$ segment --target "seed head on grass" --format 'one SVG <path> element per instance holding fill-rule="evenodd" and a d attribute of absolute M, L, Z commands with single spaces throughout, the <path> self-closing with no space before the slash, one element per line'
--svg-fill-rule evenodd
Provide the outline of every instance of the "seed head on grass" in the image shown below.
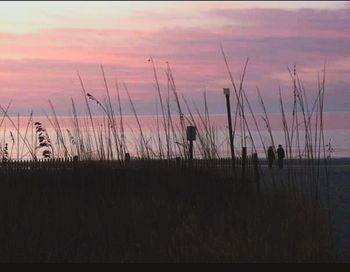
<path fill-rule="evenodd" d="M 8 143 L 5 143 L 5 146 L 3 150 L 2 151 L 2 163 L 6 163 L 7 162 L 9 158 L 8 149 Z"/>
<path fill-rule="evenodd" d="M 36 151 L 38 149 L 44 148 L 42 155 L 45 158 L 51 158 L 52 156 L 52 146 L 51 141 L 49 137 L 45 128 L 43 128 L 42 124 L 39 122 L 35 122 L 34 124 L 36 128 L 36 133 L 39 141 L 39 145 L 36 147 Z"/>

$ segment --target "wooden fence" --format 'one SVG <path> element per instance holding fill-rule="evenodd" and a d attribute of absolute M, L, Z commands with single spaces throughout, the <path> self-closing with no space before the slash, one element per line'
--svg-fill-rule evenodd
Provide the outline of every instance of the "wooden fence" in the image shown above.
<path fill-rule="evenodd" d="M 6 162 L 0 163 L 0 172 L 4 172 L 9 173 L 19 171 L 44 170 L 52 171 L 61 170 L 70 170 L 83 169 L 87 167 L 92 168 L 131 169 L 135 170 L 145 168 L 154 169 L 169 168 L 188 169 L 193 169 L 209 171 L 216 171 L 224 175 L 233 173 L 246 180 L 258 181 L 259 177 L 257 154 L 253 154 L 252 156 L 247 156 L 245 160 L 241 158 L 236 158 L 234 165 L 230 158 L 208 159 L 195 159 L 191 160 L 185 159 L 179 157 L 170 159 L 157 159 L 135 158 L 129 158 L 123 161 L 117 160 L 83 160 L 81 161 L 76 158 L 67 158 L 31 160 L 8 161 Z"/>
<path fill-rule="evenodd" d="M 254 162 L 254 156 L 248 156 L 244 164 L 242 158 L 236 158 L 234 167 L 231 158 L 207 159 L 196 159 L 190 160 L 181 158 L 161 159 L 133 158 L 127 161 L 113 160 L 75 160 L 71 158 L 44 159 L 36 160 L 20 160 L 18 161 L 14 160 L 0 163 L 0 169 L 26 170 L 31 169 L 58 169 L 71 168 L 77 165 L 82 165 L 91 164 L 104 165 L 112 167 L 142 167 L 143 165 L 152 166 L 158 166 L 163 167 L 167 166 L 172 167 L 183 167 L 206 168 L 218 168 L 230 170 L 234 168 L 241 169 L 245 167 L 248 171 L 255 167 L 258 162 L 256 159 Z"/>

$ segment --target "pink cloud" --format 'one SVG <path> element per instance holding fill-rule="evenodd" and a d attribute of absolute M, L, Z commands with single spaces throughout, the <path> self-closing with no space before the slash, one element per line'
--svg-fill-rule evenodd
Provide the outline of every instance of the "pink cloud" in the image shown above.
<path fill-rule="evenodd" d="M 334 99 L 330 108 L 336 109 L 340 105 L 343 110 L 349 105 L 342 102 L 350 96 L 344 92 L 348 85 L 350 38 L 348 10 L 325 10 L 317 11 L 308 9 L 295 11 L 262 9 L 232 10 L 214 9 L 204 14 L 208 22 L 214 19 L 218 27 L 200 26 L 187 26 L 161 27 L 150 30 L 120 29 L 47 29 L 37 33 L 23 34 L 0 34 L 0 86 L 2 90 L 0 97 L 5 100 L 26 90 L 30 93 L 22 106 L 28 106 L 31 100 L 35 105 L 45 104 L 48 98 L 54 97 L 63 108 L 70 96 L 80 97 L 80 86 L 75 72 L 79 70 L 89 90 L 93 90 L 98 97 L 103 97 L 105 93 L 99 65 L 103 62 L 110 85 L 113 88 L 115 77 L 127 83 L 141 111 L 146 113 L 154 102 L 155 93 L 152 66 L 146 61 L 151 54 L 155 59 L 162 90 L 166 94 L 166 78 L 164 72 L 167 60 L 171 65 L 179 91 L 193 97 L 196 102 L 201 101 L 204 87 L 212 94 L 213 112 L 222 112 L 221 100 L 214 97 L 220 89 L 230 83 L 220 50 L 220 42 L 224 46 L 235 80 L 239 78 L 245 59 L 250 57 L 245 86 L 253 104 L 258 105 L 254 86 L 259 85 L 267 98 L 271 109 L 278 110 L 276 94 L 280 83 L 287 90 L 290 86 L 290 79 L 286 68 L 296 63 L 301 74 L 310 88 L 317 83 L 311 76 L 321 69 L 326 58 L 329 65 L 329 83 L 333 92 L 341 93 L 343 97 Z M 145 20 L 147 13 L 137 20 Z M 158 15 L 153 13 L 153 20 L 156 21 Z M 123 101 L 128 103 L 124 92 Z"/>
<path fill-rule="evenodd" d="M 227 23 L 231 22 L 233 29 L 233 35 L 237 35 L 241 37 L 251 38 L 268 37 L 277 37 L 281 38 L 290 37 L 306 37 L 329 38 L 349 38 L 350 31 L 347 26 L 350 22 L 349 13 L 349 9 L 324 10 L 306 9 L 292 10 L 270 9 L 245 9 L 241 10 L 233 9 L 214 9 L 206 13 L 209 15 L 220 17 Z M 237 27 L 235 27 L 235 22 L 239 22 Z"/>

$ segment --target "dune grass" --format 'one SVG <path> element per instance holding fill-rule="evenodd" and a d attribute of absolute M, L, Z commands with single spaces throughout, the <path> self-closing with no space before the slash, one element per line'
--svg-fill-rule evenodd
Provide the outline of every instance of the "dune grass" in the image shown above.
<path fill-rule="evenodd" d="M 6 117 L 17 133 L 17 139 L 13 137 L 13 145 L 17 145 L 17 154 L 9 153 L 7 143 L 2 143 L 2 164 L 0 170 L 0 220 L 4 222 L 0 228 L 0 261 L 95 262 L 317 262 L 331 261 L 333 248 L 330 233 L 330 215 L 325 214 L 320 206 L 319 185 L 321 168 L 327 165 L 323 118 L 325 83 L 325 68 L 318 86 L 318 94 L 313 103 L 309 104 L 305 89 L 295 69 L 290 75 L 293 82 L 293 113 L 286 113 L 280 89 L 280 105 L 288 160 L 296 160 L 306 162 L 303 172 L 288 171 L 282 182 L 279 176 L 272 172 L 262 171 L 259 164 L 253 169 L 241 167 L 243 159 L 237 156 L 238 168 L 234 169 L 220 164 L 220 148 L 224 143 L 218 141 L 218 131 L 211 119 L 205 91 L 203 98 L 203 112 L 196 104 L 192 110 L 186 97 L 178 92 L 169 62 L 165 73 L 168 87 L 167 92 L 161 89 L 154 60 L 150 57 L 156 89 L 156 127 L 151 135 L 143 128 L 127 84 L 123 82 L 121 90 L 117 80 L 115 86 L 116 101 L 114 101 L 102 65 L 101 70 L 106 96 L 100 99 L 92 92 L 87 93 L 82 78 L 78 75 L 85 103 L 86 119 L 79 119 L 75 103 L 71 98 L 72 114 L 71 118 L 72 130 L 64 130 L 56 113 L 54 105 L 49 99 L 51 114 L 46 116 L 54 131 L 54 137 L 48 135 L 44 126 L 31 114 L 23 136 L 18 125 L 8 113 L 11 101 L 6 108 L 0 107 L 3 113 L 0 128 L 7 132 L 1 125 Z M 247 146 L 247 138 L 251 141 L 252 151 L 256 153 L 256 147 L 245 111 L 249 110 L 265 153 L 269 145 L 276 146 L 267 110 L 261 92 L 257 86 L 257 92 L 263 112 L 262 118 L 269 135 L 269 140 L 264 142 L 257 115 L 252 108 L 244 86 L 244 80 L 248 64 L 246 60 L 239 82 L 234 81 L 223 47 L 221 49 L 234 93 L 233 99 L 236 111 L 234 118 L 234 133 L 240 132 L 240 145 L 235 143 L 235 154 Z M 47 160 L 74 158 L 74 163 L 62 168 L 17 169 L 8 165 L 23 158 L 27 153 L 32 160 L 40 164 L 43 157 Z M 122 90 L 126 92 L 137 126 L 132 139 L 127 139 L 120 94 Z M 184 129 L 189 125 L 197 127 L 197 135 L 195 161 L 188 165 L 188 145 Z M 266 191 L 257 188 L 258 177 L 262 185 L 272 178 L 273 184 Z M 103 111 L 102 123 L 95 119 L 94 106 Z M 134 146 L 136 150 L 130 162 L 126 155 Z M 287 114 L 292 114 L 292 127 L 288 127 Z M 172 114 L 171 101 L 176 105 L 177 116 Z M 304 131 L 304 147 L 299 138 Z"/>
<path fill-rule="evenodd" d="M 317 262 L 330 261 L 331 251 L 327 221 L 318 208 L 298 194 L 291 194 L 287 191 L 271 193 L 258 193 L 247 189 L 248 184 L 233 182 L 233 174 L 229 171 L 223 172 L 220 168 L 186 167 L 167 166 L 158 162 L 141 161 L 137 164 L 122 168 L 111 167 L 107 162 L 80 162 L 75 169 L 64 168 L 56 171 L 45 169 L 0 172 L 0 218 L 2 223 L 0 229 L 0 261 L 21 262 Z"/>

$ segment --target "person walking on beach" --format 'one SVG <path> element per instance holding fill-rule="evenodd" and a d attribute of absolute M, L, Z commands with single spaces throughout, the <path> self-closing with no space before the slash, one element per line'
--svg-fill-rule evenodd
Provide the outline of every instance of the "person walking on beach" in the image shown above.
<path fill-rule="evenodd" d="M 278 160 L 279 168 L 282 169 L 283 167 L 283 160 L 285 156 L 285 153 L 283 147 L 282 149 L 282 145 L 279 145 L 278 149 L 277 150 Z"/>
<path fill-rule="evenodd" d="M 273 148 L 271 145 L 268 149 L 268 164 L 269 168 L 272 168 L 273 162 L 275 159 L 275 155 L 273 149 Z"/>

